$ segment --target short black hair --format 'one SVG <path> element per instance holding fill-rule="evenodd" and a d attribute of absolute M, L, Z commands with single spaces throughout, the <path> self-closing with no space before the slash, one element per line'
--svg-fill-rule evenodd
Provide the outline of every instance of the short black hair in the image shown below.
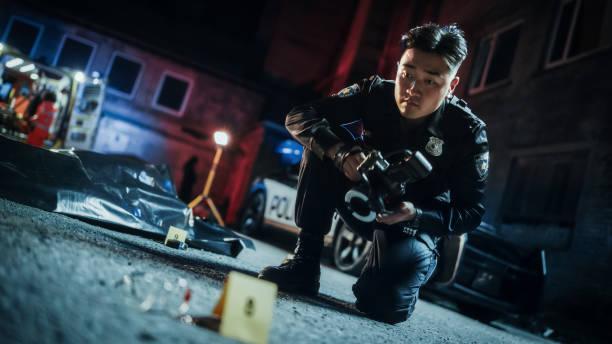
<path fill-rule="evenodd" d="M 415 48 L 427 52 L 436 54 L 444 58 L 451 70 L 456 70 L 465 59 L 467 55 L 467 46 L 463 31 L 457 27 L 454 23 L 444 27 L 434 23 L 429 23 L 424 25 L 416 27 L 403 34 L 401 40 L 403 49 L 402 54 L 406 49 Z"/>

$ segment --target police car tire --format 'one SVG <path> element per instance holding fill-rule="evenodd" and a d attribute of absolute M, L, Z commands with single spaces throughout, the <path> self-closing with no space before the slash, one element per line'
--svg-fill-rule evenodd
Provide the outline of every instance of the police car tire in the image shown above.
<path fill-rule="evenodd" d="M 339 270 L 344 272 L 358 277 L 365 263 L 367 255 L 367 251 L 369 251 L 371 244 L 364 239 L 364 248 L 361 252 L 359 256 L 357 261 L 355 261 L 351 264 L 343 264 L 340 255 L 341 252 L 340 247 L 340 240 L 342 240 L 342 236 L 344 231 L 349 231 L 344 221 L 340 220 L 337 225 L 332 246 L 332 256 L 334 264 Z"/>
<path fill-rule="evenodd" d="M 257 233 L 261 230 L 264 215 L 266 198 L 264 191 L 256 191 L 250 195 L 242 210 L 239 226 L 239 231 L 247 235 L 252 235 Z"/>

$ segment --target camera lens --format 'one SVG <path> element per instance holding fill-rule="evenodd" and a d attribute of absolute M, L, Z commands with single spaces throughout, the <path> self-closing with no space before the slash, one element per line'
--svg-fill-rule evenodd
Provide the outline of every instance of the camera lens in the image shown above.
<path fill-rule="evenodd" d="M 352 216 L 356 219 L 363 222 L 371 222 L 375 220 L 376 214 L 373 210 L 371 210 L 368 204 L 368 196 L 362 192 L 355 189 L 351 189 L 346 193 L 345 198 L 345 202 L 350 211 Z"/>

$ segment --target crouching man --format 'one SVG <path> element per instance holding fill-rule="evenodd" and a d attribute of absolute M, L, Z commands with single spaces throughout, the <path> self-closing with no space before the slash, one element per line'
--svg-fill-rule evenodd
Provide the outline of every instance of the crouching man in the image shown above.
<path fill-rule="evenodd" d="M 343 202 L 346 191 L 362 179 L 356 168 L 365 158 L 364 149 L 377 149 L 384 154 L 401 149 L 422 152 L 434 169 L 426 178 L 408 185 L 405 199 L 390 213 L 378 214 L 370 239 L 374 243 L 359 278 L 352 289 L 356 297 L 356 308 L 376 320 L 392 323 L 404 322 L 413 312 L 420 288 L 431 276 L 437 264 L 437 241 L 441 236 L 462 234 L 473 230 L 480 224 L 484 211 L 482 203 L 488 168 L 488 146 L 484 123 L 471 112 L 464 101 L 454 96 L 453 92 L 459 81 L 457 71 L 468 53 L 463 32 L 454 25 L 441 27 L 435 23 L 414 28 L 402 36 L 403 51 L 397 69 L 395 80 L 384 80 L 376 75 L 344 89 L 334 96 L 294 108 L 286 117 L 286 128 L 305 148 L 300 169 L 295 219 L 301 229 L 294 257 L 278 266 L 265 267 L 259 274 L 259 278 L 275 282 L 282 291 L 316 295 L 319 289 L 320 261 L 324 235 L 328 232 L 333 212 Z M 345 135 L 346 123 L 362 123 L 364 135 Z"/>

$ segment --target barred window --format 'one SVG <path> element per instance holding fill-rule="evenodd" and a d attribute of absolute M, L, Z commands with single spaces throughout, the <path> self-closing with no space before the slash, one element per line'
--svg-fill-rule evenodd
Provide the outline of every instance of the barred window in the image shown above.
<path fill-rule="evenodd" d="M 478 47 L 476 57 L 472 66 L 472 71 L 470 76 L 469 89 L 470 94 L 477 93 L 493 85 L 503 82 L 509 78 L 520 33 L 520 24 L 516 23 L 482 38 Z"/>
<path fill-rule="evenodd" d="M 42 34 L 43 26 L 39 24 L 22 17 L 12 16 L 6 30 L 1 40 L 6 44 L 18 50 L 23 54 L 31 56 L 34 52 Z"/>
<path fill-rule="evenodd" d="M 575 216 L 586 170 L 588 151 L 541 154 L 515 157 L 512 162 L 510 173 L 503 202 L 502 219 L 504 223 L 545 224 L 553 224 L 563 227 L 573 227 L 575 220 Z"/>
<path fill-rule="evenodd" d="M 185 77 L 169 72 L 165 72 L 162 77 L 154 98 L 153 106 L 159 109 L 176 116 L 182 116 L 189 94 L 191 87 L 192 81 Z"/>
<path fill-rule="evenodd" d="M 107 89 L 113 93 L 117 93 L 120 95 L 131 97 L 134 93 L 143 70 L 143 63 L 119 54 L 115 53 L 111 61 L 107 74 Z"/>
<path fill-rule="evenodd" d="M 82 71 L 87 71 L 97 46 L 96 44 L 87 40 L 81 38 L 64 36 L 63 40 L 55 60 L 55 66 L 67 67 Z"/>
<path fill-rule="evenodd" d="M 604 0 L 562 0 L 560 4 L 554 26 L 553 34 L 546 61 L 546 67 L 552 67 L 565 63 L 575 57 L 584 55 L 595 50 L 612 45 L 612 2 Z"/>

